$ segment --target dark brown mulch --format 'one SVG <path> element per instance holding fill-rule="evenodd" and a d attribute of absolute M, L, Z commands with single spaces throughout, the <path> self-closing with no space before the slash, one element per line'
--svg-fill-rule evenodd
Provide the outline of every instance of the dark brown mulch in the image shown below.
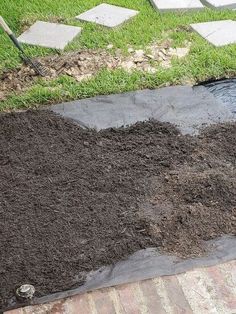
<path fill-rule="evenodd" d="M 217 125 L 207 129 L 198 137 L 182 136 L 173 125 L 151 121 L 137 124 L 125 129 L 114 129 L 98 132 L 86 130 L 47 111 L 30 111 L 20 113 L 4 114 L 0 115 L 0 280 L 0 310 L 14 300 L 14 291 L 17 286 L 26 282 L 35 285 L 38 296 L 71 288 L 83 282 L 85 273 L 115 262 L 142 248 L 157 246 L 163 250 L 185 256 L 199 254 L 204 251 L 203 240 L 211 239 L 223 234 L 236 234 L 236 175 L 235 170 L 236 150 L 235 146 L 236 124 Z"/>

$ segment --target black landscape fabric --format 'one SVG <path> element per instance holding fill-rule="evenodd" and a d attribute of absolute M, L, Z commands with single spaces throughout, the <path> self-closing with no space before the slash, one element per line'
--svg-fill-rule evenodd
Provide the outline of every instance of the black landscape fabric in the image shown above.
<path fill-rule="evenodd" d="M 171 124 L 153 121 L 141 122 L 127 128 L 109 129 L 98 131 L 85 129 L 48 111 L 28 111 L 0 115 L 0 249 L 0 310 L 15 305 L 14 291 L 20 284 L 29 283 L 35 286 L 37 298 L 54 293 L 71 289 L 83 284 L 88 273 L 103 266 L 115 264 L 142 249 L 158 247 L 162 254 L 169 253 L 181 257 L 198 257 L 206 254 L 207 248 L 204 242 L 225 235 L 236 235 L 236 172 L 235 168 L 236 152 L 235 142 L 236 136 L 236 123 L 217 124 L 207 128 L 197 136 L 183 135 Z"/>

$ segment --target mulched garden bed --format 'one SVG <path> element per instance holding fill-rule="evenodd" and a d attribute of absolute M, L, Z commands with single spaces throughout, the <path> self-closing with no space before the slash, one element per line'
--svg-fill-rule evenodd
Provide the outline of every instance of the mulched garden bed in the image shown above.
<path fill-rule="evenodd" d="M 35 286 L 37 296 L 73 288 L 83 283 L 86 273 L 102 266 L 117 262 L 138 250 L 149 247 L 158 247 L 163 251 L 180 255 L 184 257 L 204 254 L 204 241 L 225 234 L 236 234 L 236 144 L 236 123 L 215 125 L 204 130 L 198 137 L 184 136 L 171 124 L 152 121 L 137 124 L 128 128 L 111 129 L 98 132 L 81 128 L 72 122 L 47 111 L 28 111 L 0 115 L 0 283 L 0 310 L 14 302 L 14 291 L 20 284 L 29 283 Z"/>

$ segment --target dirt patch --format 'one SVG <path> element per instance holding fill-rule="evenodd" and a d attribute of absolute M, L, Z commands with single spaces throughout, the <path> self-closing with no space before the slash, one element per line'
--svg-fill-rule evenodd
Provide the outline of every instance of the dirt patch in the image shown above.
<path fill-rule="evenodd" d="M 208 240 L 216 237 L 222 234 L 236 233 L 236 171 L 235 167 L 236 161 L 236 149 L 234 143 L 236 136 L 236 124 L 222 124 L 209 127 L 198 136 L 195 148 L 191 153 L 191 158 L 180 165 L 174 166 L 174 170 L 166 172 L 164 178 L 161 180 L 153 178 L 153 182 L 158 192 L 144 204 L 144 214 L 145 220 L 147 212 L 151 222 L 151 237 L 159 235 L 164 251 L 173 253 L 177 255 L 197 255 L 203 252 L 202 240 Z"/>
<path fill-rule="evenodd" d="M 118 59 L 114 59 L 114 57 L 106 51 L 84 50 L 86 51 L 73 52 L 66 54 L 49 56 L 36 59 L 46 67 L 48 74 L 49 75 L 42 80 L 49 80 L 54 79 L 60 75 L 66 75 L 74 77 L 77 81 L 81 81 L 95 75 L 101 68 L 115 68 L 118 64 Z M 10 93 L 14 92 L 19 93 L 30 86 L 37 81 L 39 77 L 31 67 L 23 65 L 19 68 L 3 72 L 0 76 L 0 100 L 7 96 Z"/>
<path fill-rule="evenodd" d="M 171 124 L 154 122 L 139 123 L 129 128 L 112 129 L 98 132 L 84 129 L 47 111 L 30 111 L 20 113 L 4 114 L 0 115 L 0 232 L 1 236 L 0 247 L 1 280 L 0 291 L 0 309 L 15 301 L 14 294 L 16 286 L 29 282 L 35 286 L 38 296 L 72 288 L 82 283 L 87 272 L 118 261 L 140 249 L 148 247 L 158 247 L 165 251 L 184 256 L 196 255 L 204 252 L 203 241 L 224 234 L 236 234 L 236 176 L 235 169 L 236 151 L 235 146 L 236 124 L 219 125 L 209 128 L 198 137 L 183 136 Z"/>
<path fill-rule="evenodd" d="M 129 72 L 134 70 L 138 70 L 150 73 L 156 73 L 158 64 L 159 64 L 166 68 L 171 67 L 171 61 L 172 57 L 183 58 L 189 53 L 189 44 L 183 48 L 171 48 L 169 40 L 161 44 L 155 43 L 149 46 L 147 46 L 145 50 L 135 50 L 129 46 L 128 51 L 128 56 L 124 56 L 119 49 L 113 55 L 108 51 L 113 48 L 113 45 L 108 45 L 107 50 L 85 50 L 73 52 L 61 55 L 55 55 L 36 59 L 46 67 L 48 74 L 43 80 L 51 80 L 56 78 L 61 75 L 67 75 L 72 77 L 79 82 L 93 77 L 98 71 L 104 68 L 112 70 L 113 69 L 122 68 Z M 5 99 L 11 92 L 20 93 L 34 84 L 39 77 L 30 66 L 23 65 L 19 68 L 8 71 L 4 71 L 0 76 L 0 101 Z"/>

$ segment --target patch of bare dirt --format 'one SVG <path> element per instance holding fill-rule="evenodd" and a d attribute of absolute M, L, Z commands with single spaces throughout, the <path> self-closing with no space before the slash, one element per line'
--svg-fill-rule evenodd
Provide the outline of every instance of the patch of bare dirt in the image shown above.
<path fill-rule="evenodd" d="M 190 48 L 190 42 L 186 42 L 184 47 L 172 48 L 171 45 L 171 40 L 167 40 L 162 43 L 154 43 L 148 46 L 144 49 L 134 50 L 131 46 L 127 51 L 131 54 L 128 58 L 121 62 L 121 66 L 126 70 L 130 71 L 136 69 L 134 70 L 139 70 L 144 71 L 150 73 L 157 73 L 157 64 L 165 68 L 170 68 L 171 64 L 172 58 L 175 57 L 180 59 L 188 55 Z"/>
<path fill-rule="evenodd" d="M 159 237 L 164 251 L 174 253 L 178 255 L 182 252 L 187 255 L 196 255 L 201 254 L 204 249 L 202 245 L 204 241 L 211 239 L 223 234 L 236 234 L 236 149 L 235 145 L 236 133 L 236 124 L 222 124 L 220 125 L 214 125 L 206 129 L 198 136 L 195 148 L 191 154 L 191 159 L 187 160 L 182 165 L 174 166 L 171 170 L 166 172 L 162 181 L 158 178 L 153 178 L 152 184 L 154 185 L 157 192 L 150 200 L 143 205 L 145 220 L 148 216 L 151 222 L 152 221 L 150 229 L 151 235 Z"/>
<path fill-rule="evenodd" d="M 67 53 L 68 54 L 48 56 L 36 59 L 39 61 L 45 66 L 48 71 L 48 76 L 42 79 L 46 80 L 50 80 L 62 75 L 67 75 L 72 77 L 79 82 L 86 80 L 94 76 L 97 72 L 103 68 L 110 69 L 122 68 L 129 72 L 135 70 L 144 71 L 150 73 L 155 73 L 157 70 L 157 66 L 160 65 L 166 68 L 171 67 L 171 61 L 173 57 L 182 58 L 186 56 L 189 52 L 190 45 L 180 48 L 171 48 L 170 41 L 166 41 L 165 43 L 159 44 L 155 43 L 145 48 L 145 50 L 135 50 L 131 47 L 128 48 L 128 56 L 124 56 L 118 49 L 113 55 L 108 51 L 113 48 L 113 45 L 108 45 L 107 49 L 93 50 L 85 50 Z M 20 93 L 27 88 L 35 83 L 38 77 L 32 68 L 23 64 L 21 67 L 13 70 L 5 71 L 0 75 L 0 101 L 5 99 L 11 92 Z"/>
<path fill-rule="evenodd" d="M 115 68 L 118 64 L 119 60 L 114 58 L 113 56 L 106 51 L 100 50 L 84 50 L 86 51 L 73 52 L 61 55 L 57 55 L 49 56 L 36 59 L 45 66 L 48 72 L 48 76 L 42 79 L 48 80 L 53 79 L 61 75 L 68 75 L 74 77 L 78 81 L 88 78 L 96 74 L 98 70 L 104 67 L 109 68 Z M 0 94 L 1 92 L 3 97 L 14 91 L 15 92 L 20 92 L 34 83 L 38 78 L 35 72 L 30 66 L 22 65 L 20 68 L 5 72 L 0 75 Z"/>

